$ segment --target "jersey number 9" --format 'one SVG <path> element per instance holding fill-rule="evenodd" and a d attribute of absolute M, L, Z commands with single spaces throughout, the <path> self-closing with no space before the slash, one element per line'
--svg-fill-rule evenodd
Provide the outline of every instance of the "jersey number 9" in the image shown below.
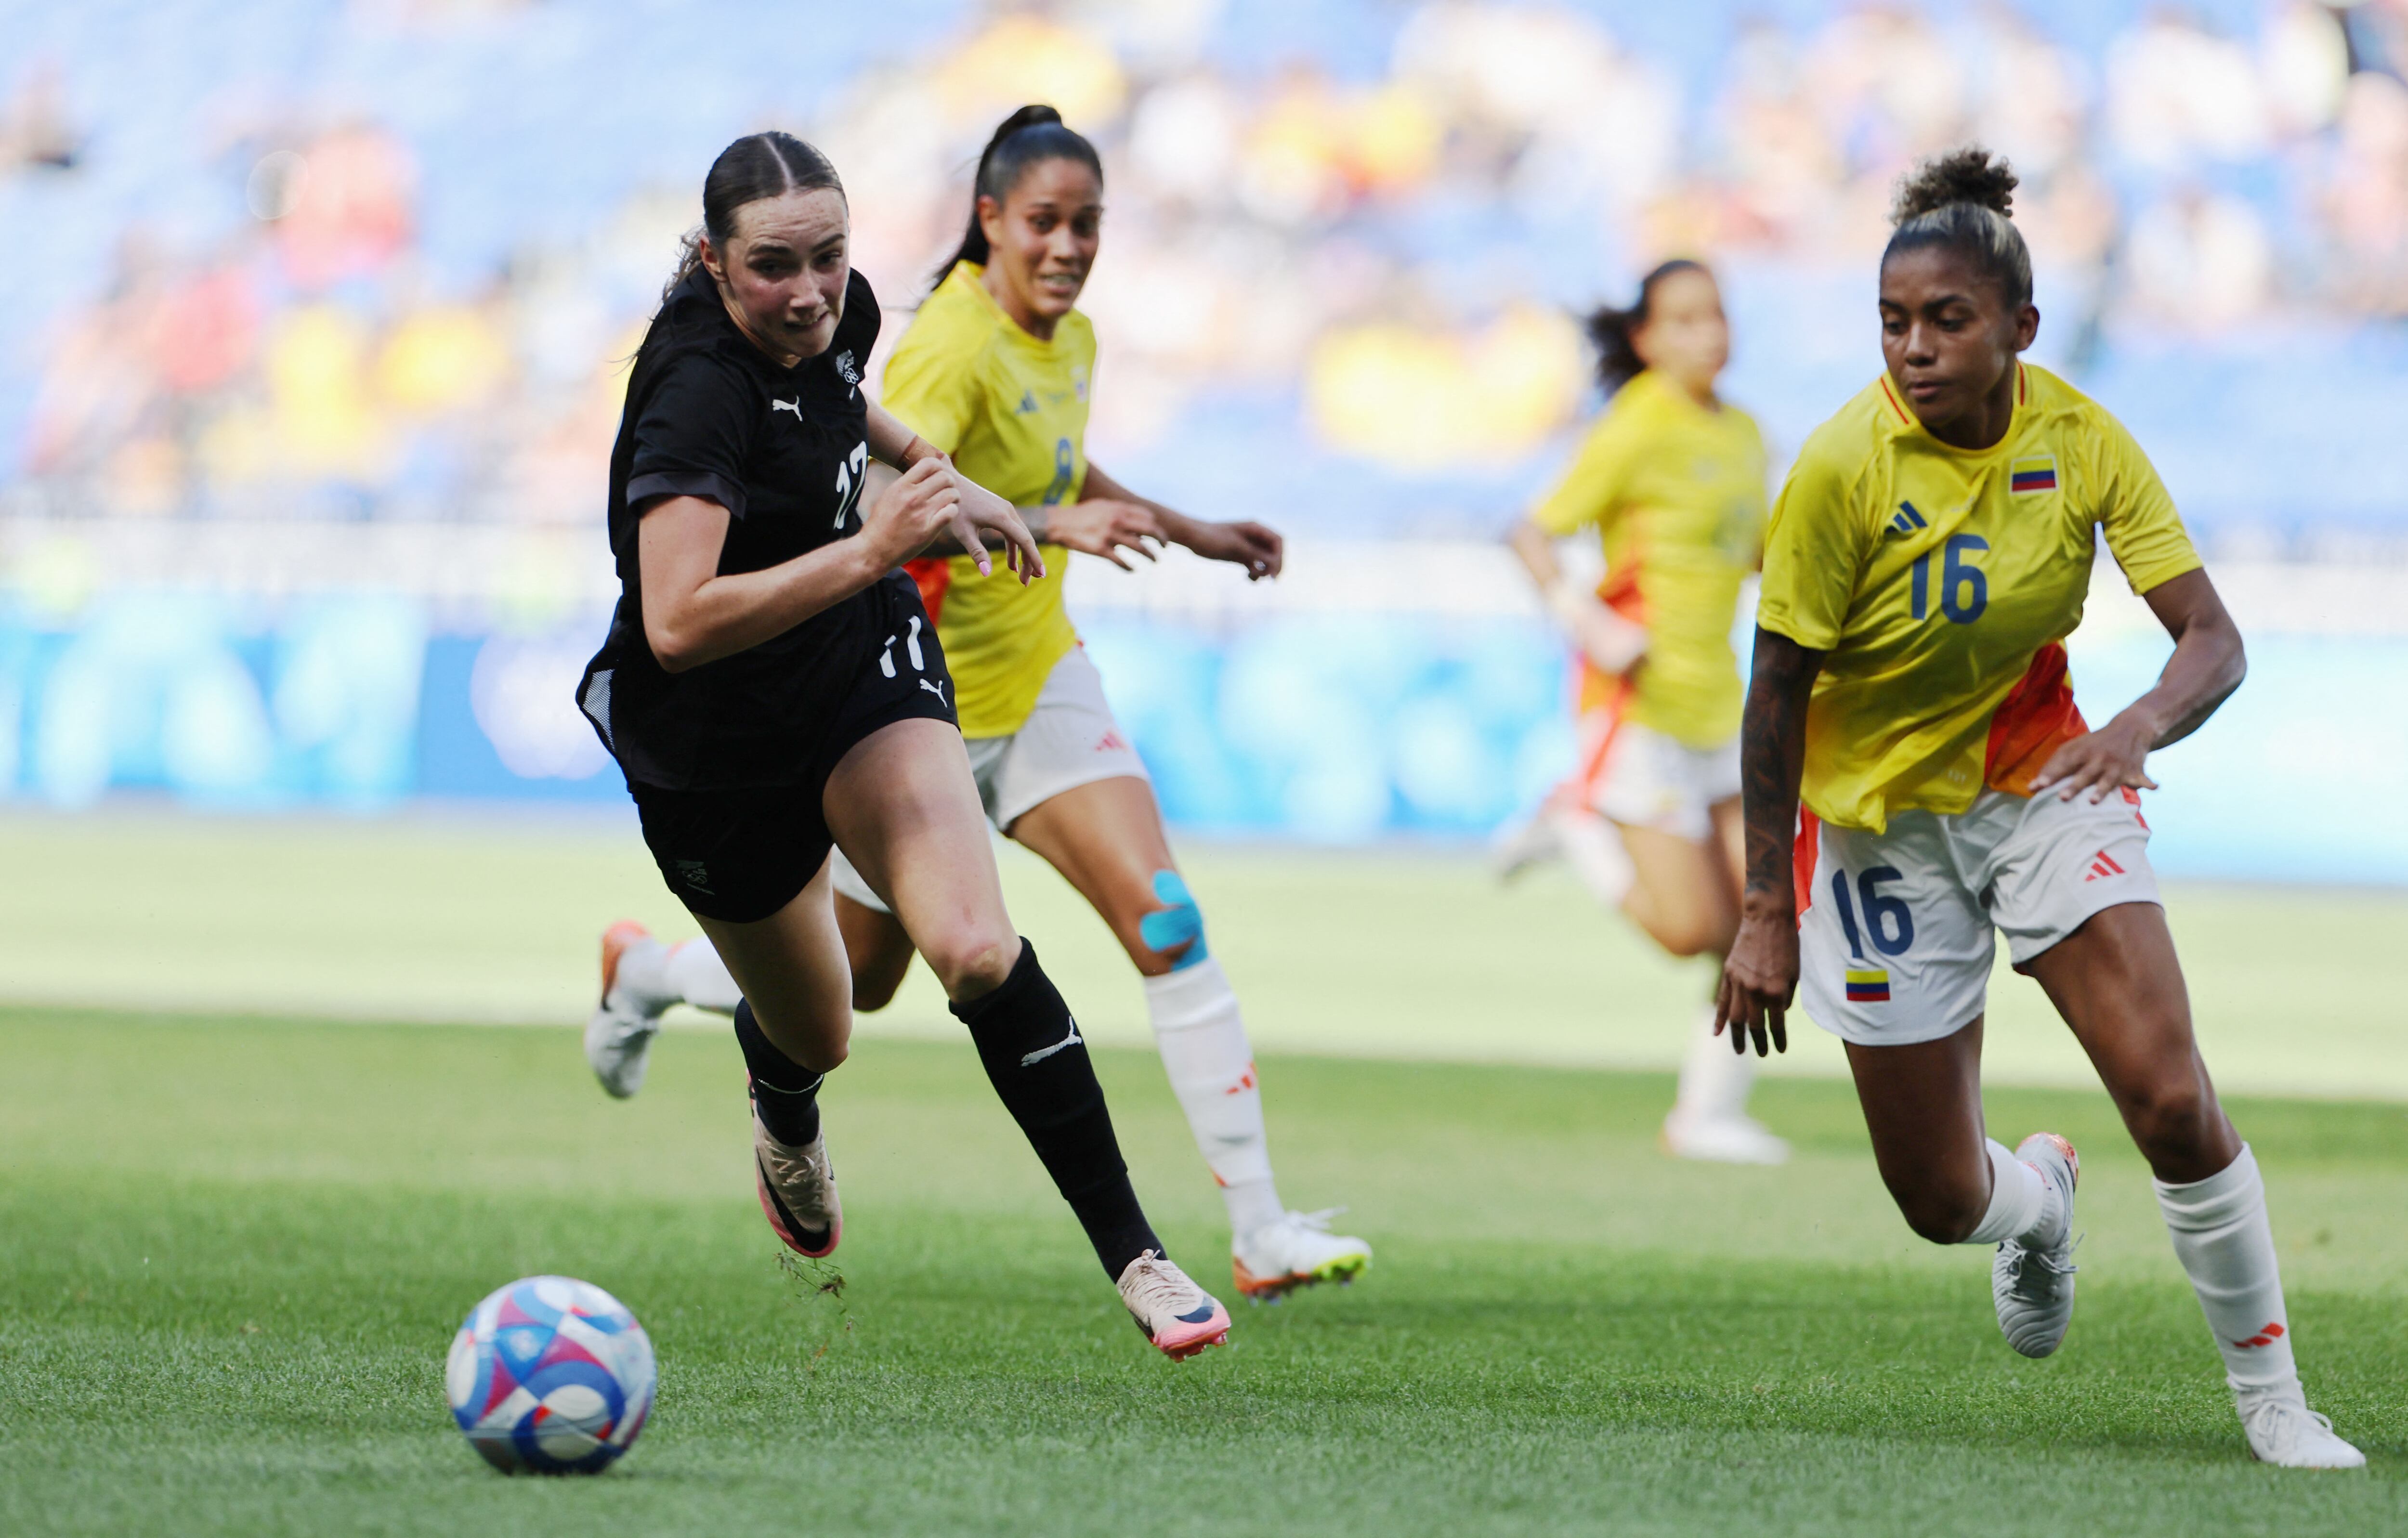
<path fill-rule="evenodd" d="M 1956 534 L 1946 539 L 1941 583 L 1941 606 L 1945 617 L 1954 623 L 1970 624 L 1978 619 L 1986 607 L 1987 589 L 1985 575 L 1967 558 L 1972 553 L 1987 551 L 1987 540 L 1974 534 Z M 1928 551 L 1914 560 L 1912 569 L 1912 615 L 1917 620 L 1928 618 L 1931 553 Z"/>

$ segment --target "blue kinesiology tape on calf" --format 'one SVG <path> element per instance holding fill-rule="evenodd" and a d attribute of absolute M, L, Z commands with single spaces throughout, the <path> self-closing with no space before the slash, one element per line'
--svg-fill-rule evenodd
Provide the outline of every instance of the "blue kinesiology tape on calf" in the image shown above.
<path fill-rule="evenodd" d="M 1149 948 L 1166 955 L 1184 944 L 1187 947 L 1173 963 L 1174 972 L 1205 961 L 1208 953 L 1200 910 L 1179 873 L 1166 869 L 1155 872 L 1152 883 L 1154 899 L 1169 906 L 1143 916 L 1140 921 L 1140 937 Z"/>

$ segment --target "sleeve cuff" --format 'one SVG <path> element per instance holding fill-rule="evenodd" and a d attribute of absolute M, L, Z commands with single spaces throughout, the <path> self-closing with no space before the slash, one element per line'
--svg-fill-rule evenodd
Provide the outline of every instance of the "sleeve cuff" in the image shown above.
<path fill-rule="evenodd" d="M 1828 652 L 1836 648 L 1839 636 L 1836 630 L 1826 631 L 1813 626 L 1801 623 L 1789 614 L 1769 613 L 1760 607 L 1755 622 L 1758 628 L 1780 634 L 1810 651 Z"/>
<path fill-rule="evenodd" d="M 638 510 L 647 502 L 668 496 L 692 496 L 717 503 L 738 520 L 745 516 L 746 499 L 743 489 L 724 477 L 710 472 L 657 472 L 631 478 L 626 491 L 627 507 Z"/>

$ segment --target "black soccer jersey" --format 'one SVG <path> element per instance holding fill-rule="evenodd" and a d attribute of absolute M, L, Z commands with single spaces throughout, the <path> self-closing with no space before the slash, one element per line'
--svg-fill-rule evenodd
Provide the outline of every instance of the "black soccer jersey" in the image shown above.
<path fill-rule="evenodd" d="M 768 568 L 859 531 L 861 485 L 869 459 L 860 377 L 882 322 L 879 306 L 865 278 L 851 274 L 842 316 L 826 351 L 782 368 L 737 329 L 708 273 L 698 268 L 674 291 L 652 323 L 634 365 L 610 467 L 609 530 L 623 591 L 606 642 L 590 665 L 579 700 L 633 784 L 693 790 L 798 783 L 847 709 L 865 659 L 928 628 L 914 587 L 899 571 L 756 647 L 673 675 L 660 668 L 644 633 L 637 526 L 646 506 L 666 496 L 692 495 L 719 503 L 732 515 L 717 569 L 722 576 Z"/>

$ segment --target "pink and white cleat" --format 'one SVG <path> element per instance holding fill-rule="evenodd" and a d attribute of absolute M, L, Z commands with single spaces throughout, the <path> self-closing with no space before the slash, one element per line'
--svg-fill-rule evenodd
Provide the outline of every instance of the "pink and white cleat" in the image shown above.
<path fill-rule="evenodd" d="M 841 1212 L 834 1175 L 823 1135 L 799 1147 L 778 1142 L 762 1124 L 756 1105 L 752 1111 L 757 1197 L 772 1230 L 786 1246 L 806 1258 L 820 1259 L 833 1252 L 841 1237 Z"/>
<path fill-rule="evenodd" d="M 1126 1267 L 1116 1285 L 1135 1322 L 1153 1345 L 1176 1361 L 1226 1343 L 1231 1319 L 1221 1303 L 1195 1284 L 1179 1267 L 1156 1251 L 1147 1250 Z"/>

